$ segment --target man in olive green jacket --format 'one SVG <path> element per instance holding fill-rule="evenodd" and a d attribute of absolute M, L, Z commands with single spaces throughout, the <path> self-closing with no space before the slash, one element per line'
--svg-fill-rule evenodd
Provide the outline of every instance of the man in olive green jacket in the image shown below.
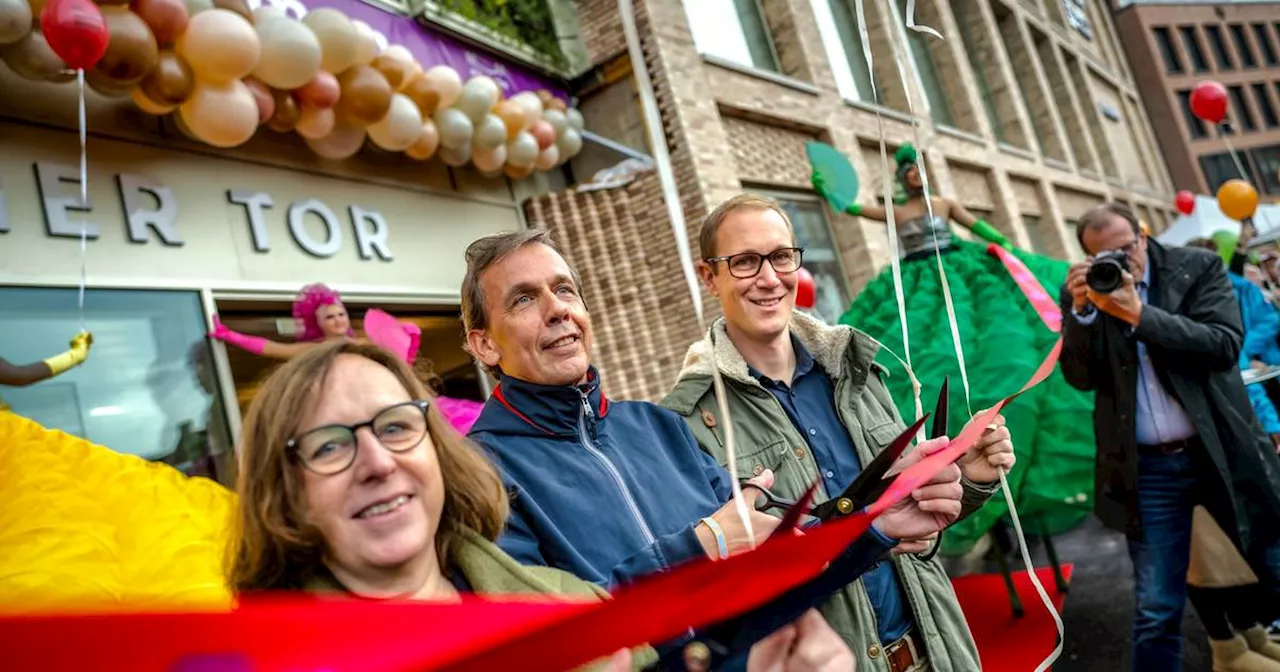
<path fill-rule="evenodd" d="M 708 289 L 719 297 L 725 317 L 716 321 L 705 338 L 690 347 L 677 383 L 662 404 L 683 416 L 702 448 L 726 465 L 723 424 L 712 387 L 712 366 L 720 368 L 735 433 L 736 459 L 740 479 L 773 472 L 773 493 L 795 499 L 815 480 L 819 481 L 818 502 L 836 495 L 905 428 L 881 377 L 888 374 L 874 359 L 881 346 L 865 334 L 846 326 L 833 327 L 793 310 L 801 256 L 787 214 L 772 200 L 746 194 L 727 201 L 708 216 L 702 227 L 699 275 Z M 858 659 L 858 669 L 894 672 L 970 672 L 981 669 L 977 650 L 946 573 L 938 562 L 916 554 L 931 547 L 930 540 L 918 540 L 832 597 L 822 610 L 831 626 L 845 639 Z M 963 517 L 980 507 L 998 489 L 997 467 L 1013 467 L 1012 447 L 1002 417 L 959 462 L 964 478 Z"/>

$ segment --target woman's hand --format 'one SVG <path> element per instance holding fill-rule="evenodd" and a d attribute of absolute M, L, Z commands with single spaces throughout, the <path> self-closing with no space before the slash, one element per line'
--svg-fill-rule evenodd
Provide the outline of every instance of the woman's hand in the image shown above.
<path fill-rule="evenodd" d="M 750 651 L 747 666 L 747 672 L 851 672 L 855 669 L 856 663 L 852 653 L 846 644 L 817 611 L 811 609 L 798 619 L 755 644 Z"/>

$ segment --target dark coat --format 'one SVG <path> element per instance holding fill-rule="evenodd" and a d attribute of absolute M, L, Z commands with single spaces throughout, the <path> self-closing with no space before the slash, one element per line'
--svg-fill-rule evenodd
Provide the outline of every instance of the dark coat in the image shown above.
<path fill-rule="evenodd" d="M 1136 389 L 1138 370 L 1137 339 L 1143 340 L 1163 387 L 1182 404 L 1205 446 L 1203 504 L 1243 551 L 1275 540 L 1280 534 L 1280 459 L 1253 412 L 1237 364 L 1243 338 L 1240 313 L 1222 259 L 1208 251 L 1194 248 L 1165 248 L 1153 241 L 1148 242 L 1152 284 L 1137 329 L 1103 313 L 1090 325 L 1080 325 L 1071 314 L 1071 297 L 1064 286 L 1062 293 L 1064 320 L 1061 366 L 1066 381 L 1078 389 L 1096 392 L 1094 423 L 1098 446 L 1095 474 L 1095 512 L 1105 525 L 1132 535 L 1141 535 L 1137 506 Z"/>

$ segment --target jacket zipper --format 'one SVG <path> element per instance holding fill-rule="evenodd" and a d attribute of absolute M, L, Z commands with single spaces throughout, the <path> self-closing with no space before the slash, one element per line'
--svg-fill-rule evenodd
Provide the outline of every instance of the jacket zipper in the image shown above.
<path fill-rule="evenodd" d="M 593 446 L 587 431 L 587 417 L 594 419 L 594 414 L 590 406 L 587 396 L 582 395 L 582 411 L 579 421 L 580 440 L 583 447 L 601 463 L 614 480 L 620 491 L 624 501 L 631 513 L 647 544 L 652 544 L 656 542 L 656 538 L 641 515 L 639 508 L 616 467 L 606 456 Z"/>

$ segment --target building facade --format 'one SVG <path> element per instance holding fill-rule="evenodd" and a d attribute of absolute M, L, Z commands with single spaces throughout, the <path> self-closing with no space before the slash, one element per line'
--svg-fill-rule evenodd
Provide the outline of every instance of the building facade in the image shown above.
<path fill-rule="evenodd" d="M 777 198 L 791 215 L 817 285 L 817 312 L 833 323 L 862 286 L 889 262 L 885 225 L 833 212 L 813 193 L 804 144 L 812 139 L 830 143 L 849 157 L 861 179 L 861 202 L 876 203 L 884 185 L 878 146 L 882 127 L 891 157 L 896 146 L 909 141 L 924 146 L 930 185 L 992 223 L 1022 248 L 1066 260 L 1082 256 L 1074 234 L 1074 220 L 1092 206 L 1112 199 L 1128 203 L 1157 231 L 1172 222 L 1172 186 L 1104 0 L 917 0 L 915 22 L 937 29 L 942 39 L 906 30 L 905 0 L 863 0 L 872 63 L 865 61 L 854 0 L 641 0 L 636 3 L 647 68 L 654 83 L 694 252 L 698 223 L 716 204 L 748 189 Z M 642 220 L 635 212 L 655 213 L 651 175 L 615 194 L 566 192 L 536 198 L 525 208 L 530 223 L 558 229 L 580 266 L 606 274 L 610 256 L 639 246 L 646 264 L 639 279 L 640 291 L 658 291 L 657 312 L 649 302 L 618 297 L 609 328 L 652 341 L 657 349 L 641 359 L 602 349 L 602 359 L 622 373 L 628 393 L 654 399 L 672 383 L 688 344 L 699 335 L 683 280 L 673 264 L 674 246 L 658 227 L 636 241 L 624 222 Z M 594 69 L 577 82 L 589 128 L 644 151 L 646 145 L 617 5 L 613 0 L 577 0 L 579 29 Z M 574 162 L 575 173 L 582 177 L 618 158 L 589 147 Z M 599 231 L 579 222 L 592 210 L 621 212 Z"/>
<path fill-rule="evenodd" d="M 1280 2 L 1255 2 L 1179 3 L 1138 1 L 1126 3 L 1117 10 L 1115 22 L 1176 188 L 1212 195 L 1224 181 L 1244 175 L 1263 195 L 1280 196 Z M 1207 79 L 1221 82 L 1228 89 L 1228 127 L 1214 127 L 1193 116 L 1188 102 L 1194 85 Z M 1239 152 L 1240 165 L 1231 157 L 1230 146 Z"/>

